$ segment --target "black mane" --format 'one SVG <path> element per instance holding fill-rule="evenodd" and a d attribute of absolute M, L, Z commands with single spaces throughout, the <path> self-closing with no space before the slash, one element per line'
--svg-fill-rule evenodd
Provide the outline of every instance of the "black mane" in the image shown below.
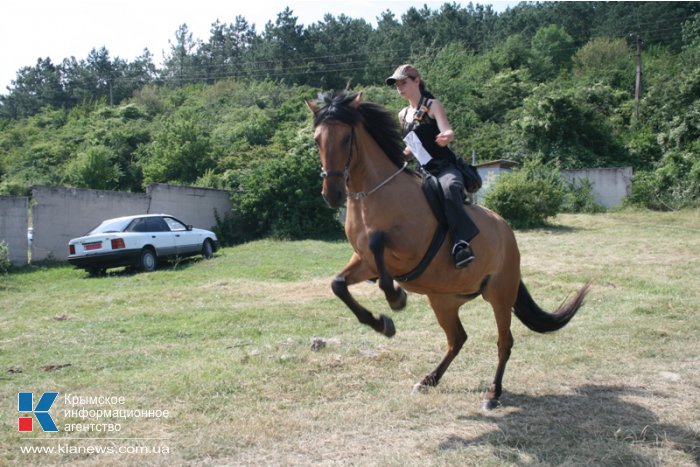
<path fill-rule="evenodd" d="M 348 95 L 343 92 L 334 96 L 324 95 L 325 106 L 314 113 L 314 128 L 323 122 L 334 121 L 353 126 L 361 123 L 391 161 L 399 168 L 404 165 L 403 150 L 404 146 L 399 127 L 392 114 L 380 105 L 368 102 L 363 102 L 356 108 L 350 105 L 357 96 L 357 94 Z"/>

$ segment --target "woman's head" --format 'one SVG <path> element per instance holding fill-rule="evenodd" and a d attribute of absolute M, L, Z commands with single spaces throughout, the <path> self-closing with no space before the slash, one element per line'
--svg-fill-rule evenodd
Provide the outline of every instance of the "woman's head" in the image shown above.
<path fill-rule="evenodd" d="M 398 81 L 413 80 L 420 79 L 420 74 L 417 69 L 413 66 L 409 64 L 403 64 L 398 67 L 391 76 L 386 79 L 385 81 L 387 85 L 392 86 Z"/>
<path fill-rule="evenodd" d="M 426 88 L 425 84 L 421 78 L 420 74 L 414 66 L 409 64 L 403 64 L 396 68 L 393 74 L 385 80 L 385 83 L 390 86 L 396 86 L 397 89 L 400 95 L 405 98 L 410 98 L 412 94 L 417 93 L 429 98 L 435 98 Z"/>

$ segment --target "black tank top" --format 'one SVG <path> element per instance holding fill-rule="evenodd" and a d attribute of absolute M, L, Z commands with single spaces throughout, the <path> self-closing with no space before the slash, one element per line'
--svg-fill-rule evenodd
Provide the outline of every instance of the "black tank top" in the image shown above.
<path fill-rule="evenodd" d="M 455 162 L 456 158 L 455 154 L 447 147 L 442 147 L 437 144 L 435 140 L 440 131 L 437 124 L 436 120 L 429 115 L 429 111 L 433 101 L 422 96 L 417 110 L 412 121 L 407 122 L 406 117 L 408 110 L 408 106 L 405 111 L 403 118 L 403 135 L 406 136 L 410 131 L 414 131 L 418 137 L 426 151 L 435 159 L 444 161 Z"/>

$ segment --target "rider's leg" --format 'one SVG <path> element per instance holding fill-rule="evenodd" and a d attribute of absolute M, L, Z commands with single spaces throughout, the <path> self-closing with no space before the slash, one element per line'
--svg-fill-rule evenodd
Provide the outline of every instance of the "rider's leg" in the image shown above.
<path fill-rule="evenodd" d="M 465 212 L 463 204 L 464 198 L 464 186 L 462 176 L 456 167 L 451 166 L 444 169 L 438 177 L 439 182 L 443 191 L 445 199 L 444 211 L 452 235 L 453 243 L 452 253 L 455 260 L 455 264 L 458 268 L 467 266 L 475 258 L 469 242 L 473 238 L 480 232 L 477 227 Z"/>

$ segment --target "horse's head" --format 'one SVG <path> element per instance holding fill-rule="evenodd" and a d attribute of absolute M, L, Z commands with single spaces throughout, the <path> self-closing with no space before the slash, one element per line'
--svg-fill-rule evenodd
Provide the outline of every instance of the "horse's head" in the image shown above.
<path fill-rule="evenodd" d="M 365 179 L 362 171 L 382 161 L 381 154 L 402 171 L 406 164 L 403 158 L 403 143 L 400 130 L 392 113 L 378 105 L 362 101 L 362 94 L 348 95 L 341 93 L 334 97 L 325 97 L 326 106 L 322 107 L 313 102 L 307 101 L 307 105 L 314 114 L 314 136 L 319 149 L 322 168 L 323 186 L 322 194 L 327 204 L 333 208 L 342 207 L 348 195 L 347 184 L 352 176 L 354 188 L 362 188 L 362 183 Z M 364 192 L 358 192 L 351 195 L 356 199 Z"/>
<path fill-rule="evenodd" d="M 307 106 L 314 114 L 314 137 L 319 150 L 321 165 L 321 176 L 323 180 L 322 196 L 330 208 L 338 208 L 344 204 L 347 196 L 346 185 L 355 147 L 355 126 L 360 119 L 357 109 L 362 101 L 361 93 L 354 96 L 340 95 L 326 101 L 327 105 L 322 108 L 312 101 L 306 101 Z"/>

